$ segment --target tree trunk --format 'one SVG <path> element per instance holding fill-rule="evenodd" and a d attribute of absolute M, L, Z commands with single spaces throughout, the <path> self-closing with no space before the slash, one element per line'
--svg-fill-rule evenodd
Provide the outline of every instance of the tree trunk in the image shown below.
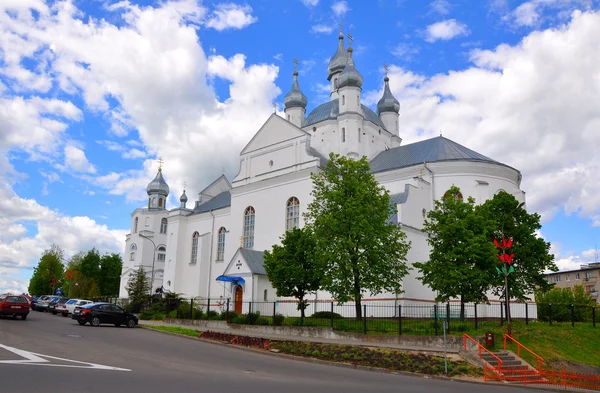
<path fill-rule="evenodd" d="M 355 302 L 356 316 L 357 320 L 361 320 L 363 316 L 362 315 L 361 296 L 360 289 L 360 285 L 358 281 L 359 280 L 355 278 L 354 287 L 354 291 L 355 293 L 354 297 Z"/>
<path fill-rule="evenodd" d="M 461 295 L 461 302 L 460 317 L 460 321 L 463 322 L 464 322 L 465 318 L 465 308 L 464 297 L 465 296 Z"/>
<path fill-rule="evenodd" d="M 304 296 L 303 296 L 299 298 L 299 302 L 301 313 L 301 319 L 300 326 L 303 326 L 305 317 L 305 311 Z"/>

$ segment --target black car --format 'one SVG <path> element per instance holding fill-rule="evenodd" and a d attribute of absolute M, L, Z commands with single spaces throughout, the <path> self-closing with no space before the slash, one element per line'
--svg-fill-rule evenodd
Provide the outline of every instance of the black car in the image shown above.
<path fill-rule="evenodd" d="M 81 325 L 88 323 L 92 326 L 98 326 L 101 324 L 112 324 L 118 327 L 122 325 L 125 325 L 130 328 L 136 327 L 138 323 L 138 318 L 133 314 L 127 312 L 117 305 L 106 303 L 92 303 L 80 307 L 76 307 L 72 315 L 72 319 L 76 320 Z"/>
<path fill-rule="evenodd" d="M 56 309 L 58 305 L 61 305 L 65 303 L 70 299 L 66 297 L 58 297 L 54 299 L 48 304 L 48 306 L 47 311 L 52 313 L 54 315 L 58 314 Z"/>

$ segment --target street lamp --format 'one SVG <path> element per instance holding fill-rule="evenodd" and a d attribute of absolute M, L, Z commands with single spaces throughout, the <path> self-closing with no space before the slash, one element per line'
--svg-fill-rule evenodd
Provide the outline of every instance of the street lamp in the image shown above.
<path fill-rule="evenodd" d="M 150 294 L 152 297 L 154 282 L 154 274 L 155 262 L 156 246 L 152 239 L 143 235 L 140 233 L 139 232 L 139 236 L 148 240 L 153 244 L 153 259 L 152 263 L 151 282 Z"/>

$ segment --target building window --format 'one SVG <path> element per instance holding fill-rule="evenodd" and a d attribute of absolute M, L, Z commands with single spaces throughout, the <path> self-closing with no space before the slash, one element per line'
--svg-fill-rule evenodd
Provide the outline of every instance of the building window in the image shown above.
<path fill-rule="evenodd" d="M 560 277 L 561 279 L 560 275 L 556 275 L 558 276 L 554 276 L 554 282 L 559 282 L 561 281 Z"/>
<path fill-rule="evenodd" d="M 575 276 L 575 280 L 580 280 L 580 273 L 576 273 Z"/>
<path fill-rule="evenodd" d="M 162 234 L 166 234 L 167 232 L 167 220 L 166 218 L 162 218 L 161 221 L 160 233 Z"/>
<path fill-rule="evenodd" d="M 454 197 L 455 201 L 462 200 L 463 200 L 463 196 L 461 192 L 458 192 Z M 444 194 L 443 199 L 446 199 L 450 197 L 449 191 L 448 191 Z"/>
<path fill-rule="evenodd" d="M 295 197 L 291 197 L 293 198 L 288 199 L 286 206 L 286 231 L 290 231 L 294 228 L 299 226 L 299 200 Z"/>
<path fill-rule="evenodd" d="M 130 247 L 130 261 L 134 261 L 135 259 L 135 253 L 137 249 L 137 247 L 135 243 L 133 243 Z"/>
<path fill-rule="evenodd" d="M 199 232 L 194 232 L 192 239 L 191 259 L 190 264 L 195 264 L 197 263 L 198 249 Z"/>
<path fill-rule="evenodd" d="M 338 79 L 336 78 L 334 78 L 334 88 L 337 89 L 338 89 Z"/>
<path fill-rule="evenodd" d="M 225 227 L 221 227 L 218 232 L 218 239 L 217 260 L 221 262 L 224 258 L 225 243 L 226 229 Z"/>
<path fill-rule="evenodd" d="M 137 216 L 134 220 L 134 228 L 133 232 L 136 233 L 138 232 L 138 225 L 139 219 Z"/>
<path fill-rule="evenodd" d="M 158 203 L 158 207 L 161 208 L 163 207 L 163 199 L 161 198 L 159 198 Z"/>
<path fill-rule="evenodd" d="M 345 142 L 346 138 L 346 135 L 345 128 L 342 128 L 342 142 Z"/>
<path fill-rule="evenodd" d="M 360 144 L 361 140 L 361 130 L 359 127 L 358 132 L 358 141 Z"/>
<path fill-rule="evenodd" d="M 268 291 L 266 288 L 264 291 L 264 295 L 263 297 L 264 301 L 267 301 L 268 297 Z"/>
<path fill-rule="evenodd" d="M 588 280 L 592 278 L 593 278 L 593 273 L 591 272 L 585 272 L 585 279 Z"/>
<path fill-rule="evenodd" d="M 254 240 L 255 218 L 255 211 L 253 207 L 249 205 L 244 212 L 244 216 L 243 239 L 243 248 L 252 248 L 254 245 Z"/>
<path fill-rule="evenodd" d="M 565 281 L 570 281 L 570 279 L 569 274 L 566 274 L 565 279 Z"/>
<path fill-rule="evenodd" d="M 357 97 L 357 107 L 360 103 L 360 99 L 358 94 Z"/>
<path fill-rule="evenodd" d="M 166 258 L 166 248 L 163 246 L 159 246 L 158 248 L 157 261 L 161 262 L 165 262 Z"/>

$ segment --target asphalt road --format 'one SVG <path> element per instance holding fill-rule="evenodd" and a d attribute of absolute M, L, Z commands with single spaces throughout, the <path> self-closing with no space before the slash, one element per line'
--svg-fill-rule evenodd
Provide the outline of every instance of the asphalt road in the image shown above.
<path fill-rule="evenodd" d="M 291 360 L 275 355 L 187 339 L 140 328 L 79 326 L 73 319 L 32 311 L 26 321 L 0 318 L 0 392 L 13 393 L 97 393 L 115 392 L 174 393 L 195 392 L 218 393 L 299 392 L 303 393 L 428 392 L 463 393 L 467 391 L 487 393 L 511 393 L 532 392 L 525 389 L 447 381 L 366 371 Z"/>

